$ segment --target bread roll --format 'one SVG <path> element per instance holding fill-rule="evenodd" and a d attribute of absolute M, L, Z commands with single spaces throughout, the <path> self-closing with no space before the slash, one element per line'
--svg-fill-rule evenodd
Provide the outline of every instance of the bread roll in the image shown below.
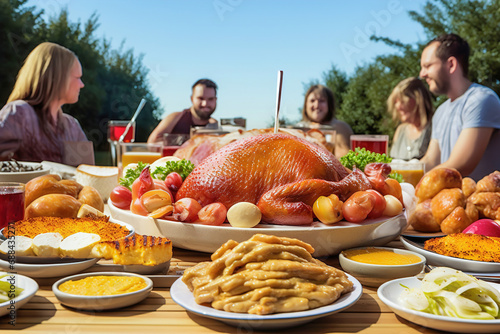
<path fill-rule="evenodd" d="M 49 194 L 40 197 L 31 203 L 25 210 L 25 218 L 47 216 L 67 218 L 76 218 L 81 204 L 77 199 L 69 195 L 63 194 Z"/>
<path fill-rule="evenodd" d="M 460 233 L 473 222 L 470 219 L 466 213 L 465 208 L 458 206 L 442 221 L 441 226 L 441 231 L 446 234 Z"/>
<path fill-rule="evenodd" d="M 431 203 L 431 210 L 436 222 L 439 224 L 457 207 L 465 207 L 465 198 L 461 189 L 457 188 L 451 189 L 444 189 L 440 191 L 437 195 L 432 198 Z"/>
<path fill-rule="evenodd" d="M 89 186 L 85 186 L 80 192 L 78 195 L 78 201 L 82 204 L 86 204 L 100 211 L 104 211 L 104 203 L 102 198 L 98 191 L 94 188 Z"/>
<path fill-rule="evenodd" d="M 410 215 L 408 219 L 408 223 L 417 231 L 424 232 L 440 232 L 440 225 L 435 219 L 432 213 L 431 208 L 431 200 L 429 199 L 425 201 L 418 204 L 415 209 Z"/>
<path fill-rule="evenodd" d="M 456 169 L 450 168 L 435 168 L 425 174 L 417 185 L 415 190 L 415 194 L 417 197 L 419 203 L 432 198 L 437 195 L 440 191 L 444 189 L 457 188 L 462 188 L 462 178 L 460 173 Z"/>

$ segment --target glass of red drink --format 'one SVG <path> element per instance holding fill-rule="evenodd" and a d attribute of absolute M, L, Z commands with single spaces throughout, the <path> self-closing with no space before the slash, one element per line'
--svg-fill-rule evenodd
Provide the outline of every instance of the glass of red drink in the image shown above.
<path fill-rule="evenodd" d="M 21 183 L 11 182 L 0 182 L 0 229 L 8 226 L 8 225 L 20 220 L 24 220 L 25 200 L 25 184 Z"/>
<path fill-rule="evenodd" d="M 187 134 L 173 134 L 165 133 L 163 139 L 163 143 L 162 156 L 172 156 L 180 146 L 190 138 L 191 137 Z"/>
<path fill-rule="evenodd" d="M 127 126 L 130 122 L 125 120 L 110 120 L 108 123 L 108 142 L 110 143 L 112 163 L 115 167 L 117 163 L 117 145 L 121 137 L 124 133 L 127 128 Z M 126 143 L 135 142 L 135 130 L 136 124 L 132 121 L 130 126 L 123 138 L 122 142 Z"/>
<path fill-rule="evenodd" d="M 357 147 L 364 148 L 372 152 L 383 154 L 388 154 L 388 147 L 389 135 L 350 135 L 351 143 L 351 149 L 353 150 Z"/>

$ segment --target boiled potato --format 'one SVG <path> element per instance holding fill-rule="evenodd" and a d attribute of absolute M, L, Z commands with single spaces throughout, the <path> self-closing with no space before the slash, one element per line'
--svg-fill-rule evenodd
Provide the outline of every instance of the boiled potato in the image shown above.
<path fill-rule="evenodd" d="M 257 206 L 252 203 L 246 202 L 239 202 L 232 206 L 227 212 L 227 219 L 233 227 L 247 228 L 251 228 L 255 226 L 260 222 L 262 215 L 260 210 Z"/>

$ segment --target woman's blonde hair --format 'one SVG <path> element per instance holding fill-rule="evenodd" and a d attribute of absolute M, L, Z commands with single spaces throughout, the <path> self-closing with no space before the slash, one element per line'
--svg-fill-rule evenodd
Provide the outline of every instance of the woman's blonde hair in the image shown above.
<path fill-rule="evenodd" d="M 76 55 L 68 49 L 55 43 L 45 42 L 38 45 L 27 57 L 23 65 L 18 74 L 16 82 L 7 102 L 11 102 L 17 100 L 23 100 L 30 104 L 34 109 L 38 116 L 41 128 L 48 134 L 52 131 L 49 130 L 50 104 L 54 101 L 59 99 L 66 90 L 69 83 L 69 74 L 72 66 L 77 59 Z"/>
<path fill-rule="evenodd" d="M 333 92 L 329 88 L 321 84 L 317 84 L 310 87 L 307 91 L 305 95 L 304 103 L 302 111 L 302 120 L 307 121 L 311 121 L 307 114 L 306 106 L 308 97 L 311 93 L 315 93 L 319 95 L 327 100 L 328 110 L 327 114 L 323 120 L 322 120 L 321 124 L 328 124 L 334 118 L 335 114 L 335 104 Z"/>
<path fill-rule="evenodd" d="M 410 98 L 415 100 L 415 107 L 412 113 L 418 115 L 421 127 L 425 126 L 431 121 L 433 112 L 432 99 L 431 95 L 429 91 L 421 80 L 415 77 L 410 77 L 399 82 L 394 88 L 387 101 L 388 109 L 394 120 L 398 120 L 398 113 L 395 106 L 397 98 L 406 104 Z"/>

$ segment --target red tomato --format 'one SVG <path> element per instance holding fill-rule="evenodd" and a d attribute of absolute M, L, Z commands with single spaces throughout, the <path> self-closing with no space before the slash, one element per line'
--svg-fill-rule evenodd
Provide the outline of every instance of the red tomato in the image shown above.
<path fill-rule="evenodd" d="M 124 209 L 129 209 L 132 199 L 132 193 L 129 189 L 124 186 L 119 185 L 115 187 L 110 194 L 109 198 L 113 205 L 119 208 Z"/>
<path fill-rule="evenodd" d="M 342 207 L 342 212 L 345 219 L 351 222 L 355 222 L 355 223 L 363 221 L 371 211 L 375 205 L 375 196 L 366 191 L 359 191 L 350 196 L 344 203 Z"/>
<path fill-rule="evenodd" d="M 366 190 L 366 191 L 373 195 L 375 199 L 375 203 L 373 208 L 367 216 L 367 218 L 377 218 L 383 215 L 383 213 L 386 207 L 386 201 L 383 195 L 378 192 L 378 191 L 372 189 Z"/>
<path fill-rule="evenodd" d="M 169 190 L 170 189 L 172 192 L 176 193 L 181 186 L 183 181 L 181 175 L 176 172 L 172 172 L 168 174 L 165 180 L 165 183 Z"/>
<path fill-rule="evenodd" d="M 202 208 L 200 204 L 195 200 L 191 198 L 182 198 L 174 203 L 174 208 L 173 215 L 174 219 L 187 223 L 195 221 L 198 217 L 198 213 Z"/>
<path fill-rule="evenodd" d="M 217 203 L 212 203 L 205 206 L 198 212 L 198 219 L 195 223 L 200 223 L 206 225 L 222 225 L 226 219 L 227 210 L 223 204 L 216 202 Z"/>

